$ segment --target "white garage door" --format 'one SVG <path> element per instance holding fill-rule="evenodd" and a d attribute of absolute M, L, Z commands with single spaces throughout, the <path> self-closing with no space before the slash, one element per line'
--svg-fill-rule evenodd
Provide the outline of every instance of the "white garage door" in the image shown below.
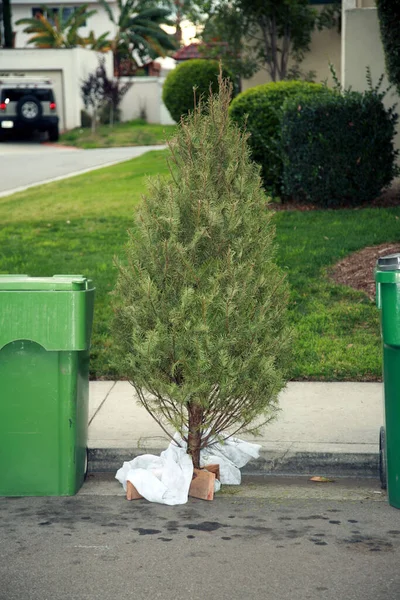
<path fill-rule="evenodd" d="M 8 71 L 1 69 L 1 75 L 9 75 L 15 77 L 19 77 L 24 76 L 32 78 L 45 78 L 51 80 L 54 86 L 54 91 L 60 120 L 59 125 L 60 131 L 65 130 L 65 118 L 64 95 L 64 90 L 62 74 L 62 70 L 16 70 Z"/>

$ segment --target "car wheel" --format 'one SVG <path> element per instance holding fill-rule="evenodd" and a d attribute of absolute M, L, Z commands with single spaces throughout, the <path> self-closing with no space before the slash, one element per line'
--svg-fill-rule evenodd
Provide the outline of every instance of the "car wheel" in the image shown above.
<path fill-rule="evenodd" d="M 17 108 L 17 115 L 23 122 L 28 123 L 35 123 L 42 115 L 42 108 L 40 103 L 35 96 L 27 94 L 29 95 L 24 96 L 18 101 Z"/>
<path fill-rule="evenodd" d="M 55 125 L 48 129 L 48 133 L 49 139 L 51 142 L 55 142 L 58 141 L 59 137 L 59 130 L 58 125 Z"/>

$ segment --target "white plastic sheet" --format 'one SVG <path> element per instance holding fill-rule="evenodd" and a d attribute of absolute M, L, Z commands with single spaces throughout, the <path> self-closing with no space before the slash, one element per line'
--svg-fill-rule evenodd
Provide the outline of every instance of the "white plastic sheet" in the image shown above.
<path fill-rule="evenodd" d="M 131 482 L 140 494 L 149 501 L 170 505 L 183 504 L 187 502 L 189 489 L 193 474 L 193 467 L 191 457 L 186 453 L 187 447 L 179 434 L 175 434 L 174 440 L 160 456 L 145 454 L 123 464 L 116 474 L 116 478 L 123 486 L 125 490 L 127 481 Z M 216 482 L 215 491 L 219 490 L 220 484 L 237 485 L 241 483 L 241 474 L 240 469 L 252 458 L 258 458 L 261 446 L 234 438 L 230 438 L 222 443 L 218 442 L 201 451 L 200 458 L 201 467 L 210 464 L 220 464 L 220 482 Z"/>
<path fill-rule="evenodd" d="M 217 443 L 205 449 L 201 452 L 200 463 L 202 467 L 208 464 L 219 464 L 220 468 L 220 480 L 221 484 L 234 485 L 239 485 L 241 482 L 241 473 L 240 469 L 244 466 L 253 458 L 258 458 L 261 447 L 260 445 L 247 442 L 231 437 L 223 443 Z"/>
<path fill-rule="evenodd" d="M 171 443 L 167 449 L 159 457 L 148 454 L 139 456 L 129 462 L 124 462 L 122 468 L 117 471 L 116 478 L 123 486 L 126 492 L 126 482 L 130 481 L 141 495 L 151 502 L 157 502 L 162 504 L 173 505 L 183 504 L 187 502 L 189 489 L 193 474 L 193 468 L 192 459 L 183 448 L 179 448 L 176 444 Z"/>

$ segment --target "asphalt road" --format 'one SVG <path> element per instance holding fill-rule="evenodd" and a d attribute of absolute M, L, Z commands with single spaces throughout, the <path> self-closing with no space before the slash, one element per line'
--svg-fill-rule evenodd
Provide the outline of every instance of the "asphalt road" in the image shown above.
<path fill-rule="evenodd" d="M 49 144 L 42 144 L 34 142 L 5 142 L 0 144 L 0 197 L 11 193 L 58 178 L 60 179 L 115 163 L 122 162 L 138 156 L 152 149 L 160 149 L 162 146 L 128 147 L 86 150 L 65 147 Z"/>
<path fill-rule="evenodd" d="M 80 494 L 71 498 L 0 498 L 0 600 L 123 600 L 127 599 L 202 600 L 215 598 L 221 600 L 394 600 L 399 597 L 400 571 L 400 512 L 388 506 L 376 483 L 366 482 L 348 496 L 349 491 L 344 485 L 342 496 L 351 500 L 332 500 L 326 492 L 321 499 L 297 497 L 291 493 L 255 492 L 252 498 L 229 492 L 210 502 L 190 499 L 186 505 L 171 507 L 151 504 L 143 500 L 127 502 L 121 494 L 106 495 Z M 265 487 L 274 487 L 274 482 L 266 482 Z M 342 489 L 339 481 L 335 494 Z"/>

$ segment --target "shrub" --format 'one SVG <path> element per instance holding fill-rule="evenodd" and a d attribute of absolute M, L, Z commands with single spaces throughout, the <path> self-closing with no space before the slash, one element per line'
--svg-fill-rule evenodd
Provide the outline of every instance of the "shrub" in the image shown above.
<path fill-rule="evenodd" d="M 377 197 L 383 188 L 389 185 L 397 173 L 396 160 L 397 153 L 394 149 L 393 140 L 397 118 L 393 108 L 385 109 L 382 100 L 383 95 L 376 88 L 362 93 L 349 91 L 342 94 L 308 97 L 305 102 L 300 96 L 295 100 L 289 100 L 285 103 L 282 124 L 281 145 L 284 168 L 283 184 L 285 193 L 298 200 L 321 204 L 325 206 L 344 205 L 355 205 L 372 200 Z"/>
<path fill-rule="evenodd" d="M 211 84 L 213 93 L 217 92 L 218 88 L 219 63 L 215 60 L 197 59 L 193 59 L 179 65 L 172 71 L 168 74 L 163 87 L 163 100 L 173 119 L 177 122 L 190 111 L 194 109 L 194 94 L 193 87 L 196 86 L 196 98 L 198 99 L 202 96 L 208 97 Z M 223 68 L 223 77 L 230 77 L 230 73 Z"/>
<path fill-rule="evenodd" d="M 261 165 L 261 171 L 265 188 L 269 190 L 276 195 L 280 195 L 282 176 L 282 163 L 279 146 L 280 128 L 280 121 L 283 105 L 286 99 L 302 93 L 310 96 L 323 93 L 329 93 L 326 87 L 321 84 L 299 81 L 283 81 L 256 86 L 240 94 L 232 101 L 230 111 L 231 118 L 242 127 L 246 123 L 247 130 L 250 134 L 249 143 L 252 150 L 252 158 Z"/>
<path fill-rule="evenodd" d="M 115 111 L 114 107 L 107 101 L 101 109 L 99 118 L 102 125 L 112 125 L 121 121 L 121 109 L 119 108 Z M 112 122 L 111 119 L 111 114 L 112 116 Z"/>
<path fill-rule="evenodd" d="M 89 128 L 91 125 L 91 118 L 90 114 L 86 111 L 82 109 L 81 109 L 80 113 L 81 117 L 81 127 L 84 128 Z"/>
<path fill-rule="evenodd" d="M 251 159 L 245 136 L 229 119 L 230 90 L 226 80 L 220 82 L 218 95 L 210 97 L 203 113 L 199 107 L 179 124 L 176 136 L 169 142 L 172 179 L 154 179 L 136 221 L 135 233 L 131 235 L 127 247 L 127 261 L 120 262 L 114 327 L 121 373 L 131 381 L 145 407 L 160 424 L 166 423 L 178 430 L 187 443 L 194 465 L 198 468 L 200 449 L 235 432 L 257 429 L 262 414 L 267 421 L 276 414 L 278 394 L 284 385 L 290 357 L 291 337 L 287 322 L 288 286 L 284 275 L 277 265 L 272 212 L 266 209 L 258 168 Z"/>

